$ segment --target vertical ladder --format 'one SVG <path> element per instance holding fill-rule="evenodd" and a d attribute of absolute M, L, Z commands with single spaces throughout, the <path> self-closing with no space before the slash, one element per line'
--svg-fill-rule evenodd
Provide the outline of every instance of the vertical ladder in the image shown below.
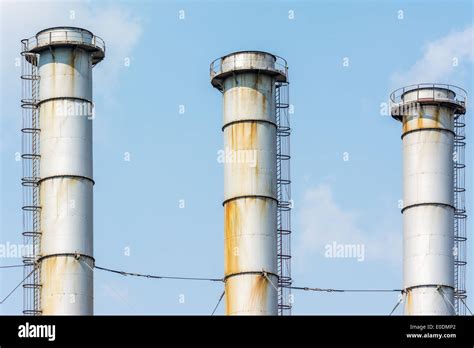
<path fill-rule="evenodd" d="M 466 252 L 467 236 L 466 223 L 467 217 L 465 197 L 465 147 L 466 143 L 465 128 L 465 114 L 455 114 L 454 129 L 455 133 L 454 142 L 454 150 L 455 154 L 454 167 L 454 204 L 455 208 L 454 219 L 454 253 L 455 259 L 454 263 L 455 289 L 455 306 L 457 315 L 466 315 L 466 307 L 463 302 L 467 298 L 466 285 L 466 274 L 467 256 Z"/>
<path fill-rule="evenodd" d="M 22 70 L 21 74 L 22 86 L 22 97 L 21 101 L 22 113 L 22 173 L 23 199 L 22 213 L 23 217 L 23 242 L 26 247 L 23 255 L 24 271 L 24 277 L 30 276 L 23 282 L 23 298 L 24 306 L 23 315 L 40 315 L 40 271 L 36 266 L 36 260 L 39 254 L 41 232 L 40 223 L 40 200 L 39 195 L 40 163 L 40 155 L 39 142 L 40 132 L 38 102 L 39 94 L 38 55 L 28 52 L 27 42 L 22 41 Z"/>
<path fill-rule="evenodd" d="M 291 130 L 289 120 L 289 84 L 286 82 L 277 82 L 275 90 L 275 100 L 277 131 L 277 195 L 278 199 L 277 214 L 277 251 L 278 273 L 279 277 L 278 284 L 278 311 L 279 315 L 290 315 L 292 306 L 291 289 L 292 280 L 291 275 L 291 245 L 290 241 L 291 231 L 291 215 L 292 203 L 291 199 L 290 154 L 290 138 Z"/>

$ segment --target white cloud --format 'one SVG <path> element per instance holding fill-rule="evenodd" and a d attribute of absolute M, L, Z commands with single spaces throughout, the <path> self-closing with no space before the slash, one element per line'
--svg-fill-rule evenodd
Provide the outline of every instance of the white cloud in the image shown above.
<path fill-rule="evenodd" d="M 296 242 L 295 254 L 298 255 L 296 261 L 298 265 L 308 264 L 307 260 L 317 255 L 324 256 L 325 246 L 334 242 L 341 244 L 364 244 L 365 258 L 367 262 L 378 260 L 386 261 L 391 264 L 399 265 L 402 258 L 402 230 L 394 227 L 393 216 L 399 212 L 389 213 L 383 216 L 365 216 L 370 222 L 367 230 L 360 227 L 361 214 L 354 211 L 342 209 L 334 199 L 331 187 L 327 184 L 322 184 L 315 188 L 308 189 L 301 204 L 299 219 L 299 226 L 300 234 Z"/>
<path fill-rule="evenodd" d="M 404 72 L 398 72 L 394 73 L 391 79 L 393 84 L 396 88 L 406 85 L 420 83 L 442 83 L 461 84 L 466 76 L 466 71 L 465 67 L 474 62 L 474 45 L 473 41 L 474 33 L 474 26 L 471 26 L 462 31 L 456 31 L 434 41 L 429 42 L 422 47 L 423 55 L 417 62 Z"/>
<path fill-rule="evenodd" d="M 91 17 L 86 19 L 84 27 L 89 29 L 104 40 L 106 45 L 106 56 L 104 62 L 100 63 L 102 65 L 96 73 L 96 85 L 99 86 L 98 91 L 107 98 L 108 103 L 113 100 L 113 91 L 119 80 L 119 76 L 121 72 L 126 72 L 127 68 L 124 64 L 126 58 L 133 59 L 133 51 L 142 33 L 142 29 L 140 19 L 123 8 L 113 7 L 93 11 Z"/>

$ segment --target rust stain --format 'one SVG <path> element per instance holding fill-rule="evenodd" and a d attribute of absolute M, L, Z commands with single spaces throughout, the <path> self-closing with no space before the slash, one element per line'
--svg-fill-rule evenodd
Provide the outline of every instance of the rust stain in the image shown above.
<path fill-rule="evenodd" d="M 246 229 L 247 223 L 247 218 L 246 213 L 251 209 L 255 210 L 256 216 L 265 216 L 270 212 L 270 206 L 275 203 L 266 199 L 251 197 L 246 198 L 228 201 L 224 206 L 224 258 L 225 262 L 224 269 L 226 275 L 234 274 L 243 271 L 249 271 L 249 269 L 242 269 L 244 259 L 253 257 L 248 248 L 252 246 L 243 243 L 243 236 L 252 232 Z M 254 269 L 251 271 L 261 271 L 261 269 Z M 254 231 L 254 233 L 259 233 L 259 231 Z"/>
<path fill-rule="evenodd" d="M 68 55 L 69 59 L 69 63 L 68 63 L 71 68 L 74 69 L 75 65 L 76 51 L 75 49 L 71 49 L 71 53 Z"/>
<path fill-rule="evenodd" d="M 442 127 L 440 120 L 440 112 L 439 108 L 435 108 L 434 115 L 435 126 L 438 127 Z"/>
<path fill-rule="evenodd" d="M 41 300 L 41 306 L 44 314 L 56 314 L 62 310 L 56 306 L 58 305 L 57 297 L 65 295 L 62 281 L 67 265 L 67 258 L 63 257 L 49 257 L 41 262 L 42 293 Z"/>
<path fill-rule="evenodd" d="M 237 206 L 237 201 L 230 201 L 225 204 L 224 209 L 224 217 L 225 245 L 225 274 L 228 275 L 240 272 L 239 257 L 241 252 L 237 237 L 238 233 L 241 229 L 241 215 L 238 207 Z"/>
<path fill-rule="evenodd" d="M 426 115 L 423 109 L 418 109 L 418 115 L 414 116 L 405 116 L 403 119 L 403 131 L 404 133 L 412 130 L 426 128 L 447 128 L 443 124 L 443 115 L 440 111 L 440 107 L 434 107 L 433 110 L 433 115 Z"/>
<path fill-rule="evenodd" d="M 52 52 L 51 50 L 52 66 L 51 67 L 53 79 L 52 77 L 52 89 L 51 94 L 55 96 L 56 96 L 56 75 L 57 77 L 56 70 L 56 63 L 57 65 L 56 57 L 56 53 L 54 47 L 51 47 Z"/>
<path fill-rule="evenodd" d="M 241 281 L 231 277 L 225 284 L 226 299 L 225 300 L 226 305 L 225 309 L 227 315 L 244 314 L 264 314 L 267 312 L 268 292 L 274 289 L 269 289 L 270 285 L 266 277 L 260 274 L 250 274 L 243 276 L 241 284 Z M 242 292 L 243 288 L 247 290 L 246 292 Z"/>
<path fill-rule="evenodd" d="M 261 215 L 266 214 L 268 210 L 267 207 L 269 203 L 267 200 L 250 197 L 244 199 L 232 200 L 226 203 L 224 207 L 224 244 L 224 257 L 225 263 L 224 267 L 225 275 L 235 274 L 243 271 L 240 261 L 247 257 L 252 257 L 244 244 L 241 244 L 242 235 L 246 234 L 244 221 L 246 217 L 244 212 L 248 210 L 251 207 L 258 210 Z"/>
<path fill-rule="evenodd" d="M 256 75 L 255 85 L 254 83 L 254 89 L 259 89 L 259 86 L 261 86 L 263 81 L 263 75 L 258 73 Z"/>
<path fill-rule="evenodd" d="M 252 308 L 258 309 L 258 307 L 262 308 L 266 308 L 267 297 L 268 281 L 263 275 L 256 275 L 253 281 L 250 297 L 251 296 L 250 300 Z"/>
<path fill-rule="evenodd" d="M 236 123 L 230 126 L 230 146 L 232 150 L 247 149 L 256 149 L 257 147 L 258 134 L 257 127 L 257 122 L 250 122 L 246 122 Z"/>
<path fill-rule="evenodd" d="M 248 145 L 250 149 L 255 149 L 257 146 L 257 135 L 258 137 L 257 130 L 257 124 L 256 122 L 252 122 L 251 124 L 250 122 L 250 128 L 249 141 L 250 141 Z"/>
<path fill-rule="evenodd" d="M 437 106 L 434 111 L 434 123 L 433 127 L 436 128 L 445 128 L 442 123 L 441 121 L 440 114 L 440 110 Z M 439 141 L 441 136 L 442 136 L 440 132 L 435 132 L 434 137 L 434 141 L 437 142 Z"/>
<path fill-rule="evenodd" d="M 255 93 L 256 100 L 255 102 L 257 106 L 261 106 L 263 115 L 267 115 L 267 99 L 265 95 L 266 88 L 273 82 L 269 81 L 269 77 L 259 74 L 257 74 L 257 77 L 255 87 Z"/>
<path fill-rule="evenodd" d="M 412 295 L 411 290 L 407 290 L 406 297 L 406 304 L 407 314 L 411 315 L 412 313 Z"/>
<path fill-rule="evenodd" d="M 272 83 L 271 78 L 263 75 L 243 74 L 236 77 L 237 78 L 231 77 L 232 85 L 227 88 L 226 92 L 230 93 L 228 97 L 224 98 L 224 104 L 228 103 L 228 98 L 231 103 L 231 109 L 235 112 L 238 117 L 247 116 L 251 118 L 259 117 L 268 118 L 268 105 L 267 94 L 271 96 L 271 89 L 269 89 Z"/>
<path fill-rule="evenodd" d="M 72 294 L 67 291 L 65 281 L 67 275 L 73 276 L 75 279 L 77 274 L 81 273 L 81 268 L 88 267 L 81 264 L 81 262 L 71 257 L 58 256 L 52 256 L 41 261 L 41 282 L 42 286 L 40 291 L 41 307 L 44 315 L 50 315 L 61 314 L 65 311 L 64 304 L 69 302 L 69 298 L 63 298 Z M 75 289 L 78 284 L 74 278 L 72 285 Z"/>
<path fill-rule="evenodd" d="M 225 282 L 225 310 L 227 315 L 231 314 L 232 309 L 231 308 L 231 299 L 232 295 L 230 292 L 230 287 L 228 283 L 229 282 Z"/>
<path fill-rule="evenodd" d="M 420 109 L 418 113 L 417 124 L 417 128 L 423 128 L 424 120 L 423 122 L 424 118 L 423 111 Z"/>
<path fill-rule="evenodd" d="M 75 86 L 76 84 L 75 78 L 76 62 L 76 49 L 72 49 L 69 55 L 70 59 L 68 69 L 70 69 L 70 81 L 69 79 L 70 85 L 70 90 L 73 96 L 76 96 Z"/>

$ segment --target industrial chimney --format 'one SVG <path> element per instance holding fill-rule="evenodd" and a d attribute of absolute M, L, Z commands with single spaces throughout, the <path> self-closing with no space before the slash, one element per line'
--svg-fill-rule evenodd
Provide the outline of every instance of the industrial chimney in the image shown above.
<path fill-rule="evenodd" d="M 253 51 L 241 51 L 224 56 L 211 63 L 211 84 L 223 93 L 224 103 L 223 127 L 224 139 L 224 188 L 225 272 L 226 312 L 229 315 L 277 315 L 279 307 L 279 275 L 277 219 L 278 213 L 277 137 L 278 127 L 276 116 L 276 95 L 280 83 L 287 83 L 287 66 L 285 61 L 279 57 L 265 52 Z"/>
<path fill-rule="evenodd" d="M 461 184 L 460 171 L 465 166 L 460 161 L 460 151 L 464 144 L 464 138 L 456 130 L 465 126 L 460 121 L 466 110 L 466 92 L 458 87 L 440 84 L 420 84 L 401 88 L 391 94 L 391 115 L 402 123 L 403 161 L 403 226 L 404 231 L 403 288 L 406 296 L 404 312 L 408 315 L 455 315 L 455 301 L 466 292 L 458 286 L 463 283 L 459 278 L 465 264 L 463 248 L 465 248 L 465 230 L 460 230 L 460 220 L 465 219 L 464 199 L 458 194 L 465 191 Z"/>
<path fill-rule="evenodd" d="M 34 299 L 32 309 L 26 309 L 25 314 L 62 315 L 93 315 L 93 309 L 93 177 L 92 126 L 93 112 L 92 89 L 92 68 L 105 57 L 105 42 L 87 30 L 73 27 L 55 27 L 40 31 L 33 38 L 22 40 L 23 50 L 22 54 L 30 65 L 30 73 L 21 75 L 23 79 L 29 81 L 31 97 L 22 100 L 22 107 L 33 110 L 30 127 L 24 127 L 22 131 L 30 136 L 33 144 L 26 149 L 32 153 L 22 157 L 33 160 L 33 169 L 23 180 L 23 185 L 33 187 L 34 203 L 26 209 L 33 212 L 33 229 L 25 234 L 32 237 L 35 245 L 35 253 L 25 260 L 27 266 L 37 268 L 35 275 L 24 287 L 34 289 Z"/>

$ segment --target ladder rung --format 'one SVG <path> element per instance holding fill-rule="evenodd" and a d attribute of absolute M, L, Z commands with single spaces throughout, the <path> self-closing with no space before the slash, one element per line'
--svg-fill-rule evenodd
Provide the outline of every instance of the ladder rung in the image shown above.
<path fill-rule="evenodd" d="M 277 256 L 278 258 L 283 260 L 287 260 L 291 259 L 291 255 L 285 254 L 278 254 Z"/>
<path fill-rule="evenodd" d="M 24 133 L 36 133 L 40 132 L 40 128 L 24 128 L 20 130 Z"/>
<path fill-rule="evenodd" d="M 23 284 L 23 287 L 26 288 L 36 289 L 41 287 L 41 285 L 36 283 L 27 283 Z"/>
<path fill-rule="evenodd" d="M 43 312 L 41 310 L 25 309 L 24 311 L 23 309 L 23 314 L 26 315 L 39 315 Z"/>
<path fill-rule="evenodd" d="M 291 158 L 291 156 L 289 155 L 281 154 L 277 154 L 277 159 L 284 160 L 290 160 Z"/>
<path fill-rule="evenodd" d="M 461 236 L 456 236 L 455 235 L 454 240 L 458 242 L 463 242 L 467 241 L 467 237 Z"/>
<path fill-rule="evenodd" d="M 35 99 L 22 99 L 21 102 L 21 107 L 28 109 L 36 109 L 38 105 L 39 100 Z"/>
<path fill-rule="evenodd" d="M 23 74 L 22 76 L 21 74 L 21 79 L 26 80 L 39 80 L 40 76 L 35 74 Z"/>
<path fill-rule="evenodd" d="M 41 235 L 41 232 L 37 231 L 26 231 L 22 232 L 22 235 L 26 237 L 35 237 Z"/>
<path fill-rule="evenodd" d="M 25 153 L 27 154 L 23 154 L 20 156 L 24 159 L 34 159 L 42 157 L 38 154 Z"/>
<path fill-rule="evenodd" d="M 22 210 L 25 211 L 39 211 L 41 208 L 41 206 L 29 205 L 25 205 L 27 206 L 22 206 Z"/>
<path fill-rule="evenodd" d="M 291 184 L 291 180 L 287 179 L 277 179 L 277 183 L 283 185 L 287 185 Z"/>

